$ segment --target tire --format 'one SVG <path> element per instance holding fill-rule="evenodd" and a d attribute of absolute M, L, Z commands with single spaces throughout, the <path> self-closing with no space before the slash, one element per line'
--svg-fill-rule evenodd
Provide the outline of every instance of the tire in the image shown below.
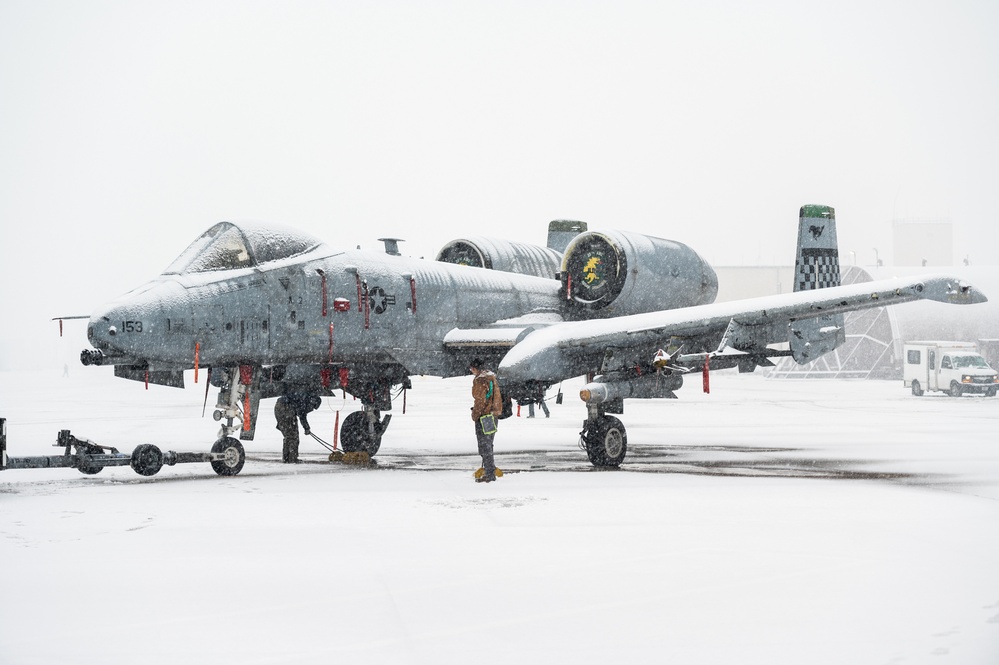
<path fill-rule="evenodd" d="M 238 474 L 243 467 L 245 460 L 245 450 L 239 441 L 231 437 L 227 437 L 218 440 L 212 445 L 211 453 L 223 454 L 224 458 L 220 460 L 212 460 L 210 463 L 214 471 L 221 476 L 234 476 Z"/>
<path fill-rule="evenodd" d="M 627 450 L 627 438 L 625 429 L 620 420 L 612 416 L 603 416 L 585 430 L 583 436 L 588 457 L 591 463 L 597 467 L 618 467 L 625 458 Z"/>
<path fill-rule="evenodd" d="M 86 475 L 94 475 L 102 471 L 104 467 L 101 465 L 90 463 L 82 458 L 78 458 L 77 469 L 82 473 Z M 102 448 L 85 446 L 78 450 L 78 455 L 99 455 L 104 453 Z"/>
<path fill-rule="evenodd" d="M 924 393 L 922 388 L 920 384 L 917 380 L 912 380 L 911 387 L 912 395 L 917 396 L 922 396 Z"/>
<path fill-rule="evenodd" d="M 379 449 L 383 430 L 381 423 L 376 421 L 374 425 L 375 436 L 372 438 L 368 428 L 368 415 L 361 410 L 350 414 L 345 418 L 341 426 L 340 435 L 341 444 L 345 452 L 366 452 L 373 457 Z M 374 415 L 378 416 L 377 410 Z"/>
<path fill-rule="evenodd" d="M 80 472 L 86 475 L 94 475 L 102 471 L 104 467 L 102 466 L 92 465 L 85 462 L 80 462 L 77 467 Z"/>
<path fill-rule="evenodd" d="M 997 394 L 997 390 L 995 387 L 991 387 L 986 390 L 985 395 L 987 397 L 993 397 Z"/>
<path fill-rule="evenodd" d="M 163 465 L 164 459 L 162 451 L 156 446 L 152 444 L 140 444 L 133 452 L 130 461 L 131 468 L 138 474 L 144 476 L 152 476 L 159 472 Z"/>
<path fill-rule="evenodd" d="M 951 381 L 949 393 L 951 397 L 961 397 L 963 393 L 963 390 L 960 384 L 955 381 Z"/>

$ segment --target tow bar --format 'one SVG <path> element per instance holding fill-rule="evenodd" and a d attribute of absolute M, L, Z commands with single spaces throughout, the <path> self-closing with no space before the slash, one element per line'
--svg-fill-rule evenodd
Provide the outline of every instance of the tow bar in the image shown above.
<path fill-rule="evenodd" d="M 0 417 L 0 471 L 12 469 L 75 468 L 86 475 L 94 475 L 109 466 L 130 466 L 137 473 L 144 476 L 153 476 L 165 465 L 171 466 L 182 463 L 208 462 L 219 476 L 233 476 L 239 473 L 245 461 L 245 451 L 239 441 L 230 437 L 223 438 L 215 442 L 210 453 L 180 453 L 172 451 L 163 452 L 154 444 L 139 444 L 131 454 L 119 452 L 116 448 L 99 444 L 84 438 L 73 436 L 69 430 L 60 430 L 54 446 L 64 448 L 64 453 L 60 455 L 29 457 L 8 457 L 7 450 L 6 419 Z"/>

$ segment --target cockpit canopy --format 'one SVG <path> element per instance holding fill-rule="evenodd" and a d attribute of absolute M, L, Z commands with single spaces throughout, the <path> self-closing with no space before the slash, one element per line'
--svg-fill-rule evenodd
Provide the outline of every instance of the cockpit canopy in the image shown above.
<path fill-rule="evenodd" d="M 212 227 L 197 239 L 165 270 L 163 274 L 176 274 L 195 273 L 255 267 L 262 264 L 303 254 L 323 243 L 317 238 L 295 230 L 276 226 L 267 226 L 250 223 L 221 222 Z"/>

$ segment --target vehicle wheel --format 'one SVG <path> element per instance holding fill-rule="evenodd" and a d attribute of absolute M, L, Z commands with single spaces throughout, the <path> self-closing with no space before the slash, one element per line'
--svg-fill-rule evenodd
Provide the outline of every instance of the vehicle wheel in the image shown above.
<path fill-rule="evenodd" d="M 102 471 L 104 467 L 101 465 L 91 463 L 81 458 L 78 458 L 77 469 L 82 473 L 86 475 L 94 475 Z M 78 451 L 78 454 L 96 455 L 103 454 L 103 449 L 96 447 L 92 448 L 86 447 Z"/>
<path fill-rule="evenodd" d="M 963 391 L 961 385 L 956 382 L 957 381 L 952 381 L 950 385 L 950 389 L 949 394 L 953 397 L 958 397 L 962 396 Z"/>
<path fill-rule="evenodd" d="M 986 390 L 985 395 L 987 397 L 993 397 L 997 394 L 997 390 L 995 387 L 991 387 Z"/>
<path fill-rule="evenodd" d="M 239 441 L 231 437 L 225 437 L 215 442 L 212 447 L 211 452 L 223 454 L 223 459 L 219 460 L 213 460 L 210 462 L 213 469 L 219 476 L 233 476 L 238 474 L 244 465 L 245 459 L 245 450 Z"/>
<path fill-rule="evenodd" d="M 359 411 L 349 414 L 341 425 L 340 438 L 344 452 L 359 452 L 364 451 L 373 457 L 379 449 L 383 430 L 381 422 L 377 421 L 374 424 L 374 437 L 372 437 L 368 427 L 368 417 L 364 411 Z M 374 415 L 378 416 L 377 410 Z"/>
<path fill-rule="evenodd" d="M 592 427 L 588 426 L 583 435 L 589 460 L 596 467 L 616 467 L 620 465 L 626 456 L 627 448 L 627 440 L 625 428 L 619 419 L 612 416 L 605 416 L 598 419 Z"/>
<path fill-rule="evenodd" d="M 152 476 L 159 472 L 163 465 L 163 453 L 158 447 L 152 444 L 140 444 L 133 452 L 130 461 L 130 465 L 135 472 L 143 476 Z"/>
<path fill-rule="evenodd" d="M 920 384 L 917 380 L 912 380 L 911 387 L 912 395 L 917 396 L 923 396 L 923 390 Z"/>
<path fill-rule="evenodd" d="M 103 466 L 92 465 L 86 462 L 79 462 L 77 468 L 80 472 L 86 475 L 94 475 L 98 473 L 103 470 Z"/>

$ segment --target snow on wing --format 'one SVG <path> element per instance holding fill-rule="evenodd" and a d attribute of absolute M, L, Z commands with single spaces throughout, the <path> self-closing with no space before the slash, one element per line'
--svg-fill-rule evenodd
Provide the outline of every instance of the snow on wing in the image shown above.
<path fill-rule="evenodd" d="M 599 369 L 599 360 L 607 347 L 620 349 L 661 346 L 673 338 L 711 338 L 717 346 L 731 322 L 754 330 L 750 341 L 732 346 L 741 350 L 757 349 L 764 344 L 787 341 L 787 327 L 792 321 L 826 315 L 927 299 L 954 304 L 974 304 L 988 301 L 984 295 L 954 276 L 923 276 L 843 286 L 599 320 L 563 323 L 534 332 L 511 350 L 500 364 L 500 374 L 509 380 L 555 381 Z"/>

